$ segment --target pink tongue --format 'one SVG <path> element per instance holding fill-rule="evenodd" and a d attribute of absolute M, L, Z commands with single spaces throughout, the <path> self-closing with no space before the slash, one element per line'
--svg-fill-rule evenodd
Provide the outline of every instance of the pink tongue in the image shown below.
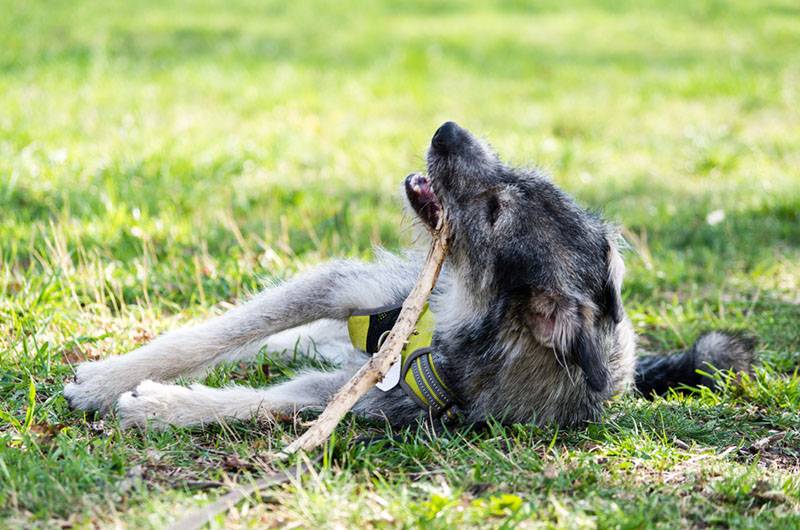
<path fill-rule="evenodd" d="M 435 228 L 439 221 L 440 211 L 441 207 L 438 199 L 432 189 L 430 179 L 418 173 L 411 176 L 407 182 L 409 198 L 418 214 L 422 220 L 433 228 Z"/>
<path fill-rule="evenodd" d="M 428 199 L 436 201 L 436 198 L 431 187 L 429 179 L 425 177 L 421 176 L 417 180 L 417 185 L 419 186 L 420 194 L 424 196 L 427 200 Z"/>

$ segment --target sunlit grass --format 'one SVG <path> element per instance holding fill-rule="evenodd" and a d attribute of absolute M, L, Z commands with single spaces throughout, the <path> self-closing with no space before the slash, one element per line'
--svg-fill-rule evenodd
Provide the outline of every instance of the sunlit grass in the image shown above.
<path fill-rule="evenodd" d="M 748 329 L 759 335 L 762 366 L 751 379 L 730 383 L 721 393 L 669 397 L 651 403 L 630 396 L 612 404 L 602 423 L 574 433 L 520 426 L 453 433 L 434 439 L 414 430 L 366 447 L 353 441 L 363 434 L 384 435 L 383 427 L 352 421 L 341 429 L 328 459 L 314 474 L 245 503 L 216 523 L 221 527 L 294 524 L 305 526 L 489 526 L 633 528 L 702 526 L 791 528 L 800 519 L 799 436 L 800 298 L 800 11 L 793 2 L 525 2 L 133 2 L 0 2 L 0 300 L 0 510 L 6 526 L 115 525 L 158 528 L 220 492 L 192 490 L 192 481 L 240 480 L 261 470 L 225 466 L 225 453 L 254 464 L 295 435 L 294 426 L 234 425 L 216 429 L 122 434 L 112 418 L 100 424 L 68 410 L 60 392 L 76 361 L 127 352 L 165 330 L 209 317 L 266 284 L 336 255 L 370 258 L 373 244 L 397 249 L 413 241 L 409 220 L 402 211 L 398 184 L 407 173 L 423 168 L 427 140 L 442 120 L 453 119 L 488 139 L 512 163 L 546 167 L 558 184 L 623 227 L 630 245 L 624 300 L 645 349 L 663 351 L 684 347 L 707 328 Z M 265 353 L 252 368 L 228 365 L 209 376 L 209 384 L 265 384 L 267 362 L 272 382 L 290 375 L 302 365 L 279 363 Z M 763 448 L 756 442 L 784 433 Z"/>

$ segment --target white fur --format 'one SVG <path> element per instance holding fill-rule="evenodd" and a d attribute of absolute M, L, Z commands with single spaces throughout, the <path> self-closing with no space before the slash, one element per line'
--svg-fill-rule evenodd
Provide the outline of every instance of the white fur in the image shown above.
<path fill-rule="evenodd" d="M 625 264 L 620 254 L 616 238 L 611 237 L 608 239 L 609 243 L 609 279 L 614 287 L 617 296 L 621 296 L 621 290 L 626 269 Z"/>
<path fill-rule="evenodd" d="M 352 360 L 357 353 L 350 341 L 345 322 L 336 320 L 322 319 L 309 324 L 283 331 L 269 337 L 263 346 L 268 352 L 281 354 L 285 357 L 290 358 L 295 354 L 324 360 L 334 364 L 339 364 Z"/>
<path fill-rule="evenodd" d="M 133 392 L 126 392 L 120 396 L 117 405 L 117 412 L 121 427 L 127 428 L 149 424 L 156 428 L 169 425 L 182 426 L 191 426 L 219 422 L 225 419 L 249 419 L 255 416 L 271 419 L 274 413 L 286 408 L 287 402 L 273 392 L 241 387 L 233 387 L 222 389 L 216 389 L 197 384 L 187 387 L 171 384 L 163 384 L 147 380 L 139 384 Z M 302 404 L 291 403 L 292 409 Z"/>
<path fill-rule="evenodd" d="M 276 415 L 291 415 L 306 407 L 322 407 L 333 393 L 357 370 L 359 363 L 351 363 L 344 368 L 333 372 L 307 372 L 285 383 L 262 389 L 234 386 L 223 388 L 213 388 L 197 384 L 186 387 L 178 385 L 144 381 L 138 385 L 134 391 L 121 394 L 117 404 L 117 413 L 122 428 L 150 425 L 157 428 L 169 425 L 190 426 L 219 422 L 226 419 L 249 419 L 256 416 L 270 420 Z"/>

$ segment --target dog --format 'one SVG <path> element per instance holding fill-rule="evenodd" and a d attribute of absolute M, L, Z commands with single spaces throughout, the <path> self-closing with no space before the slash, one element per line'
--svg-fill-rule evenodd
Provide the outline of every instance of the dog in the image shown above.
<path fill-rule="evenodd" d="M 487 144 L 456 124 L 448 121 L 436 130 L 427 151 L 427 174 L 409 174 L 404 183 L 406 199 L 420 223 L 434 229 L 444 215 L 449 225 L 448 256 L 425 311 L 398 365 L 354 406 L 355 414 L 387 420 L 396 427 L 431 418 L 477 424 L 491 418 L 507 423 L 555 424 L 566 427 L 599 420 L 607 400 L 633 390 L 648 396 L 684 385 L 714 387 L 714 379 L 703 373 L 713 370 L 750 371 L 756 345 L 750 336 L 717 331 L 702 335 L 690 350 L 677 354 L 636 357 L 636 335 L 623 307 L 621 291 L 625 267 L 620 251 L 623 242 L 616 228 L 580 206 L 539 171 L 508 167 Z M 379 250 L 376 262 L 332 261 L 266 290 L 229 312 L 199 325 L 171 332 L 124 356 L 81 364 L 63 393 L 72 407 L 106 413 L 115 407 L 121 426 L 203 425 L 225 420 L 285 416 L 306 408 L 322 408 L 378 347 L 416 281 L 424 257 L 414 250 L 398 256 Z M 178 377 L 200 377 L 219 362 L 245 360 L 262 351 L 294 351 L 315 351 L 337 369 L 306 371 L 288 382 L 263 388 L 184 386 L 168 383 Z"/>

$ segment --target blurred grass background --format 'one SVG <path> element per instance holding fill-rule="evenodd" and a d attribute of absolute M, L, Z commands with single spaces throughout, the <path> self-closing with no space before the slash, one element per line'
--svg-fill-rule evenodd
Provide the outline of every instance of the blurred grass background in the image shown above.
<path fill-rule="evenodd" d="M 712 453 L 780 428 L 796 443 L 799 397 L 800 328 L 800 8 L 795 1 L 397 2 L 134 1 L 128 2 L 0 0 L 0 364 L 0 438 L 0 506 L 12 524 L 159 524 L 170 517 L 169 502 L 187 502 L 155 484 L 120 493 L 128 460 L 140 458 L 146 447 L 188 456 L 199 433 L 179 433 L 179 442 L 156 436 L 113 433 L 102 441 L 80 415 L 68 411 L 59 393 L 74 361 L 127 352 L 156 333 L 216 312 L 264 284 L 336 255 L 369 257 L 375 243 L 396 250 L 411 240 L 400 202 L 399 183 L 408 172 L 423 168 L 426 143 L 439 123 L 451 118 L 485 138 L 511 163 L 544 166 L 558 184 L 623 227 L 633 249 L 627 256 L 626 306 L 647 349 L 667 350 L 688 345 L 702 328 L 722 327 L 754 330 L 761 339 L 762 370 L 747 402 L 701 402 L 744 420 L 740 430 L 701 440 Z M 745 505 L 760 478 L 740 479 L 737 458 L 721 463 L 732 491 L 691 493 L 711 503 L 694 511 L 666 482 L 657 487 L 665 514 L 645 502 L 650 493 L 625 479 L 595 487 L 609 495 L 569 497 L 552 484 L 533 484 L 523 508 L 486 503 L 469 524 L 500 525 L 513 520 L 571 526 L 625 526 L 625 517 L 609 516 L 616 487 L 633 493 L 622 511 L 642 515 L 632 527 L 656 526 L 655 514 L 678 526 L 703 520 L 723 497 L 722 523 L 764 524 L 766 509 L 798 513 L 798 453 L 788 450 L 776 476 L 793 475 L 784 504 Z M 363 478 L 366 456 L 343 446 L 347 463 L 334 466 L 320 488 L 289 490 L 279 511 L 286 520 L 312 526 L 316 508 L 338 500 L 358 514 L 380 505 L 361 498 L 363 491 L 400 500 L 388 524 L 467 524 L 452 517 L 469 487 L 459 458 L 452 457 L 447 493 L 410 490 L 407 460 L 383 487 Z M 623 425 L 625 444 L 601 430 L 603 450 L 618 456 L 659 441 Z M 675 396 L 672 429 L 692 421 L 696 403 Z M 586 465 L 587 449 L 568 438 L 556 446 L 564 459 Z M 616 410 L 636 426 L 645 404 L 631 397 Z M 250 455 L 253 438 L 225 435 L 219 441 Z M 547 446 L 553 432 L 525 434 L 519 447 Z M 539 476 L 549 453 L 532 452 L 528 478 Z M 446 457 L 434 450 L 410 460 L 424 469 Z M 333 494 L 342 481 L 357 484 L 342 499 Z M 466 462 L 476 442 L 462 442 L 456 447 Z M 355 515 L 344 515 L 343 524 L 367 524 Z M 753 400 L 765 408 L 751 418 Z M 680 460 L 680 446 L 664 453 Z"/>

